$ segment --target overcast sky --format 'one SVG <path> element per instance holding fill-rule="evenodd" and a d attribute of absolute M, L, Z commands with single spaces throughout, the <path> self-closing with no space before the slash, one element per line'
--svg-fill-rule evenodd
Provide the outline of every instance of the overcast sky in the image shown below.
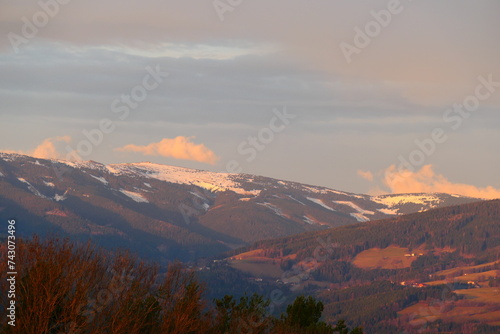
<path fill-rule="evenodd" d="M 217 0 L 181 1 L 147 0 L 137 1 L 53 0 L 27 1 L 0 0 L 0 150 L 20 152 L 48 158 L 77 158 L 108 163 L 147 161 L 217 171 L 239 171 L 362 193 L 440 191 L 490 198 L 500 197 L 500 37 L 500 4 L 498 0 L 389 1 Z"/>

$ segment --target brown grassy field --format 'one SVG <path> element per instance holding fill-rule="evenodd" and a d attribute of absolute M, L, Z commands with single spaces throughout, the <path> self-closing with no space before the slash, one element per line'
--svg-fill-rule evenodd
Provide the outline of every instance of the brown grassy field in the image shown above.
<path fill-rule="evenodd" d="M 463 322 L 471 320 L 475 320 L 492 325 L 500 325 L 500 312 L 497 304 L 476 302 L 470 302 L 470 300 L 448 301 L 432 301 L 420 302 L 397 313 L 401 316 L 407 316 L 411 318 L 410 322 L 416 326 L 420 326 L 426 323 L 431 323 L 439 319 L 444 321 Z M 480 289 L 471 289 L 462 291 L 482 290 Z"/>
<path fill-rule="evenodd" d="M 362 252 L 357 255 L 352 262 L 356 266 L 365 269 L 398 269 L 410 267 L 411 263 L 416 260 L 417 256 L 409 257 L 404 255 L 410 253 L 408 249 L 395 246 L 390 246 L 384 249 L 374 248 Z M 413 253 L 418 253 L 417 249 Z"/>
<path fill-rule="evenodd" d="M 470 281 L 468 280 L 479 282 L 484 282 L 489 280 L 489 277 L 495 277 L 499 276 L 500 272 L 500 270 L 490 270 L 492 271 L 488 271 L 480 273 L 465 274 L 461 276 L 456 277 L 456 280 L 463 281 Z"/>
<path fill-rule="evenodd" d="M 457 276 L 452 278 L 427 282 L 425 284 L 433 286 L 433 285 L 437 285 L 446 284 L 452 282 L 464 282 L 473 281 L 482 285 L 487 284 L 490 277 L 498 277 L 500 273 L 500 270 L 493 270 L 484 272 L 481 273 L 465 274 L 461 276 Z M 459 271 L 454 272 L 458 273 Z"/>
<path fill-rule="evenodd" d="M 500 288 L 482 287 L 484 288 L 479 288 L 463 290 L 458 290 L 454 293 L 466 296 L 466 299 L 471 300 L 482 302 L 484 303 L 497 304 L 500 306 Z"/>
<path fill-rule="evenodd" d="M 440 271 L 435 273 L 435 275 L 451 275 L 451 276 L 459 274 L 461 270 L 462 271 L 466 272 L 468 271 L 472 271 L 476 269 L 480 269 L 488 266 L 492 266 L 497 263 L 500 263 L 500 261 L 493 261 L 495 262 L 491 262 L 479 265 L 473 266 L 468 266 L 458 267 L 446 270 Z"/>

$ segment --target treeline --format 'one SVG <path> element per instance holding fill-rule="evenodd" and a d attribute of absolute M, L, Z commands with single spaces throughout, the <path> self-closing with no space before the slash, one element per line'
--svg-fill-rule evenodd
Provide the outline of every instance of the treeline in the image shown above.
<path fill-rule="evenodd" d="M 7 291 L 11 288 L 4 276 L 1 281 L 1 321 L 0 328 L 2 333 L 40 334 L 47 333 L 190 333 L 196 334 L 245 333 L 326 333 L 363 333 L 360 328 L 349 329 L 343 321 L 339 321 L 334 326 L 321 321 L 324 304 L 311 297 L 298 296 L 280 317 L 270 316 L 267 311 L 270 302 L 257 294 L 236 298 L 227 295 L 212 302 L 205 299 L 203 285 L 199 283 L 194 272 L 177 263 L 171 264 L 166 272 L 160 273 L 158 265 L 142 262 L 127 253 L 111 253 L 98 250 L 89 244 L 76 246 L 67 240 L 50 239 L 45 241 L 34 238 L 27 241 L 18 240 L 16 257 L 17 271 L 15 286 L 15 323 L 6 314 L 14 314 L 5 308 L 9 303 Z M 8 272 L 7 262 L 2 260 L 0 267 L 3 276 Z M 0 249 L 1 256 L 6 258 L 5 249 Z"/>

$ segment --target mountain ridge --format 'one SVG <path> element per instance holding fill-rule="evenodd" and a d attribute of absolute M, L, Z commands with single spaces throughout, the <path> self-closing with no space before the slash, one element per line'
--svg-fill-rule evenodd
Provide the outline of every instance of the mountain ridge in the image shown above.
<path fill-rule="evenodd" d="M 374 196 L 344 192 L 332 189 L 248 174 L 219 173 L 145 162 L 106 165 L 93 161 L 79 162 L 41 159 L 19 154 L 0 153 L 0 216 L 17 216 L 30 215 L 31 224 L 26 233 L 41 230 L 34 227 L 41 224 L 50 230 L 77 236 L 96 238 L 115 247 L 140 248 L 145 255 L 168 260 L 173 258 L 188 259 L 204 255 L 210 255 L 249 244 L 256 241 L 390 217 L 397 215 L 427 210 L 431 208 L 477 201 L 481 199 L 445 194 L 401 194 Z"/>

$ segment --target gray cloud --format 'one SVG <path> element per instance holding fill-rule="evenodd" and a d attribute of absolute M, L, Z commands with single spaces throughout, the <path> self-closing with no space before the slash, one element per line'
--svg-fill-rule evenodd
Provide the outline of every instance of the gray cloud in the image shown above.
<path fill-rule="evenodd" d="M 82 137 L 81 130 L 94 128 L 103 117 L 116 120 L 117 128 L 93 153 L 92 159 L 113 162 L 128 160 L 130 156 L 108 153 L 126 143 L 144 144 L 178 136 L 195 136 L 223 158 L 214 169 L 224 169 L 224 161 L 242 158 L 235 147 L 268 123 L 273 109 L 285 106 L 298 115 L 297 120 L 252 163 L 245 165 L 246 171 L 363 192 L 368 186 L 355 175 L 357 170 L 381 170 L 397 162 L 397 156 L 412 149 L 414 139 L 426 136 L 435 126 L 443 126 L 442 117 L 444 110 L 474 92 L 478 76 L 490 73 L 500 82 L 499 51 L 500 3 L 494 0 L 464 1 L 400 1 L 404 8 L 376 38 L 347 64 L 338 45 L 342 42 L 353 43 L 355 25 L 362 28 L 373 18 L 369 11 L 386 9 L 388 1 L 321 1 L 283 0 L 279 1 L 247 0 L 220 21 L 211 0 L 197 2 L 148 0 L 144 1 L 73 1 L 61 7 L 58 14 L 16 53 L 11 49 L 8 32 L 21 34 L 22 16 L 30 19 L 40 9 L 35 1 L 3 2 L 0 17 L 0 101 L 0 123 L 8 125 L 0 135 L 4 148 L 29 151 L 46 138 L 68 135 L 77 140 Z M 466 182 L 484 182 L 495 177 L 494 169 L 499 165 L 498 146 L 472 134 L 497 133 L 500 96 L 498 92 L 480 107 L 431 162 L 440 167 L 440 172 L 460 178 L 455 165 L 465 153 L 489 162 L 484 173 L 471 173 Z M 111 102 L 141 82 L 146 66 L 158 65 L 171 75 L 123 122 L 110 111 Z M 168 158 L 157 162 L 176 163 Z M 206 168 L 189 162 L 187 166 Z M 24 136 L 16 135 L 21 128 Z"/>

